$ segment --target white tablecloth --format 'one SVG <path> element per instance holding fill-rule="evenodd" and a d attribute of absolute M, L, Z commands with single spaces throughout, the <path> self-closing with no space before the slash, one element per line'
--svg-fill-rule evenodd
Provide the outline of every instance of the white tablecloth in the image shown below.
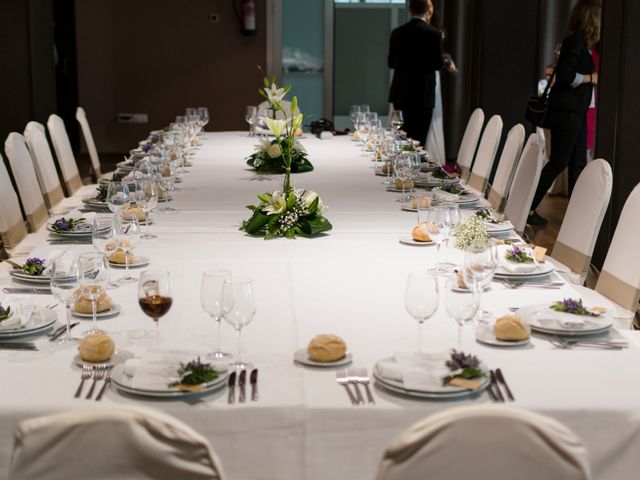
<path fill-rule="evenodd" d="M 397 193 L 385 193 L 381 178 L 373 175 L 368 161 L 347 138 L 303 139 L 315 172 L 292 176 L 295 187 L 313 189 L 322 196 L 335 229 L 322 238 L 266 241 L 239 233 L 238 224 L 251 213 L 243 207 L 256 202 L 255 194 L 281 188 L 281 176 L 258 175 L 247 169 L 243 159 L 252 152 L 254 140 L 239 132 L 207 134 L 171 205 L 179 211 L 156 215 L 152 230 L 159 239 L 141 242 L 136 253 L 152 258 L 151 267 L 170 270 L 175 304 L 160 324 L 161 348 L 186 348 L 205 353 L 213 347 L 215 329 L 199 305 L 200 276 L 205 269 L 224 268 L 253 277 L 258 310 L 254 320 L 243 332 L 243 356 L 260 368 L 260 402 L 227 406 L 225 391 L 191 401 L 154 401 L 122 395 L 112 388 L 100 403 L 72 398 L 80 376 L 72 361 L 74 348 L 54 346 L 38 337 L 39 352 L 0 351 L 0 478 L 6 477 L 16 424 L 24 418 L 74 408 L 99 408 L 110 405 L 143 404 L 169 413 L 186 422 L 208 438 L 219 456 L 229 479 L 356 479 L 372 479 L 384 448 L 394 436 L 414 422 L 440 409 L 490 401 L 485 394 L 474 400 L 433 402 L 398 397 L 375 388 L 376 406 L 352 407 L 343 389 L 335 384 L 335 371 L 304 368 L 293 363 L 293 353 L 318 333 L 335 333 L 345 338 L 354 357 L 354 365 L 370 368 L 379 359 L 417 346 L 417 324 L 404 310 L 403 295 L 407 272 L 434 265 L 436 248 L 402 246 L 397 238 L 408 235 L 415 222 L 415 214 L 401 211 Z M 640 336 L 627 331 L 632 348 L 622 351 L 557 350 L 543 340 L 533 338 L 530 348 L 499 349 L 480 346 L 469 340 L 466 349 L 475 351 L 490 367 L 501 367 L 515 395 L 517 405 L 550 415 L 570 426 L 586 443 L 597 479 L 633 479 L 640 464 L 640 389 L 637 385 L 637 366 L 640 362 Z M 114 335 L 118 347 L 139 354 L 153 347 L 152 322 L 137 306 L 137 284 L 108 291 L 115 302 L 124 307 L 121 316 L 100 323 Z M 483 299 L 483 306 L 500 316 L 508 307 L 529 305 L 576 294 L 569 285 L 560 290 L 525 289 L 511 290 L 496 283 Z M 441 308 L 425 327 L 425 342 L 433 351 L 456 347 L 457 327 Z M 227 324 L 223 328 L 223 346 L 235 352 L 236 336 Z M 50 247 L 44 242 L 32 254 L 45 256 Z M 43 305 L 52 303 L 51 297 L 39 296 L 34 300 Z M 76 252 L 91 251 L 91 245 L 69 247 Z M 453 261 L 462 259 L 459 252 L 446 252 Z M 1 273 L 0 284 L 11 284 L 5 272 Z M 58 317 L 64 320 L 64 309 L 57 307 Z"/>

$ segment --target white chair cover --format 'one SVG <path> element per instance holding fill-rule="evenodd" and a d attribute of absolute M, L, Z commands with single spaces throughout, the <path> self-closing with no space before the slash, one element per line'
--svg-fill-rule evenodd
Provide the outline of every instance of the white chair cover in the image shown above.
<path fill-rule="evenodd" d="M 178 479 L 183 480 L 197 479 L 218 480 L 223 477 L 220 464 L 205 438 L 183 423 L 167 415 L 149 409 L 121 408 L 79 410 L 26 420 L 20 424 L 17 430 L 9 477 L 13 480 L 33 480 L 47 478 L 58 478 L 68 480 L 85 480 L 91 478 L 106 480 Z"/>
<path fill-rule="evenodd" d="M 62 189 L 49 144 L 47 140 L 44 126 L 34 121 L 30 121 L 25 128 L 24 136 L 33 161 L 36 174 L 46 205 L 50 209 L 57 205 L 64 197 Z"/>
<path fill-rule="evenodd" d="M 97 180 L 102 176 L 100 161 L 91 130 L 87 119 L 85 110 L 79 106 L 76 111 L 76 118 L 81 127 L 89 155 L 91 160 L 92 168 Z"/>
<path fill-rule="evenodd" d="M 42 195 L 38 182 L 31 157 L 27 148 L 24 137 L 20 133 L 12 132 L 8 136 L 5 142 L 5 150 L 16 184 L 17 188 L 28 223 L 32 232 L 36 231 L 49 219 L 49 214 Z"/>
<path fill-rule="evenodd" d="M 428 132 L 425 149 L 432 160 L 442 165 L 446 164 L 446 157 L 443 124 L 443 110 L 441 88 L 440 71 L 436 72 L 435 103 L 431 124 Z"/>
<path fill-rule="evenodd" d="M 580 284 L 584 282 L 603 219 L 610 199 L 612 187 L 612 171 L 610 166 L 604 159 L 597 159 L 587 165 L 578 178 L 571 197 L 557 238 L 552 251 L 551 257 L 560 263 L 576 275 L 569 278 Z"/>
<path fill-rule="evenodd" d="M 10 248 L 15 247 L 28 234 L 23 219 L 17 194 L 14 189 L 3 159 L 0 154 L 0 233 L 5 247 Z"/>
<path fill-rule="evenodd" d="M 499 161 L 498 167 L 492 184 L 488 192 L 487 198 L 492 207 L 497 211 L 501 212 L 504 208 L 513 177 L 515 171 L 523 148 L 525 136 L 525 130 L 522 124 L 516 124 L 508 133 Z"/>
<path fill-rule="evenodd" d="M 587 480 L 591 478 L 589 465 L 586 451 L 580 439 L 563 425 L 553 419 L 518 408 L 494 405 L 450 408 L 415 424 L 395 438 L 386 450 L 377 473 L 377 480 L 466 480 L 470 479 L 495 480 Z"/>
<path fill-rule="evenodd" d="M 461 170 L 461 181 L 466 182 L 470 172 L 478 142 L 484 121 L 484 113 L 481 108 L 477 108 L 472 113 L 469 120 L 459 148 L 457 159 L 457 163 Z"/>
<path fill-rule="evenodd" d="M 471 174 L 468 180 L 469 187 L 475 190 L 481 194 L 483 194 L 494 163 L 503 128 L 503 121 L 499 115 L 494 115 L 489 120 L 483 132 L 481 141 L 480 142 Z"/>
<path fill-rule="evenodd" d="M 52 114 L 49 118 L 47 124 L 50 135 L 62 174 L 68 196 L 73 195 L 78 189 L 82 187 L 82 182 L 74 155 L 69 140 L 63 120 L 59 116 Z"/>
<path fill-rule="evenodd" d="M 515 231 L 520 233 L 524 230 L 533 199 L 534 194 L 538 184 L 542 167 L 541 159 L 538 153 L 537 139 L 535 134 L 531 134 L 523 150 L 518 166 L 516 170 L 507 201 L 505 206 L 504 215 L 514 226 Z"/>

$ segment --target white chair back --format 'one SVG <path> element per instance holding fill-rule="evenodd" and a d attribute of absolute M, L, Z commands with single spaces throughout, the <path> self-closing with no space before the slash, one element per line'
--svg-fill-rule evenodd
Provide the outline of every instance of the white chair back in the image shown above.
<path fill-rule="evenodd" d="M 87 119 L 85 110 L 79 106 L 76 111 L 76 118 L 80 125 L 91 161 L 93 171 L 96 176 L 96 181 L 102 176 L 100 161 L 91 130 Z"/>
<path fill-rule="evenodd" d="M 514 173 L 518 164 L 524 143 L 525 135 L 525 130 L 522 124 L 516 124 L 508 133 L 499 161 L 495 176 L 493 182 L 488 191 L 487 199 L 492 207 L 499 212 L 503 211 L 505 206 Z"/>
<path fill-rule="evenodd" d="M 14 248 L 20 241 L 26 237 L 27 233 L 26 227 L 21 212 L 19 200 L 11 182 L 10 176 L 3 159 L 0 154 L 0 235 L 6 248 Z"/>
<path fill-rule="evenodd" d="M 49 132 L 56 155 L 61 171 L 67 194 L 69 196 L 73 195 L 76 191 L 82 187 L 82 182 L 78 168 L 63 120 L 58 115 L 52 114 L 49 118 L 47 124 Z"/>
<path fill-rule="evenodd" d="M 504 215 L 514 226 L 515 231 L 520 233 L 523 232 L 537 186 L 539 181 L 542 165 L 538 150 L 537 140 L 535 134 L 531 134 L 523 150 L 518 166 L 516 170 L 507 201 L 505 206 Z"/>
<path fill-rule="evenodd" d="M 5 152 L 8 158 L 15 182 L 30 229 L 33 232 L 37 231 L 50 217 L 41 192 L 39 186 L 32 160 L 26 145 L 24 137 L 20 133 L 12 132 L 8 136 L 5 142 Z"/>
<path fill-rule="evenodd" d="M 385 452 L 377 473 L 376 480 L 461 480 L 474 478 L 497 480 L 536 480 L 543 479 L 566 480 L 587 480 L 591 478 L 586 450 L 578 437 L 562 424 L 548 417 L 518 408 L 493 405 L 484 405 L 449 409 L 429 417 L 415 424 L 394 439 Z"/>
<path fill-rule="evenodd" d="M 258 105 L 258 116 L 262 116 L 271 117 L 272 114 L 270 110 L 270 106 L 269 102 L 265 100 Z M 283 100 L 280 102 L 286 114 L 287 112 L 286 117 L 290 117 L 291 101 Z M 280 111 L 276 111 L 276 119 L 284 119 L 285 115 Z M 294 115 L 300 114 L 299 108 L 296 108 Z"/>
<path fill-rule="evenodd" d="M 595 290 L 629 311 L 636 312 L 640 296 L 640 251 L 638 247 L 638 220 L 640 216 L 640 183 L 634 189 L 626 201 L 622 211 L 604 263 Z"/>
<path fill-rule="evenodd" d="M 610 199 L 612 187 L 612 171 L 610 166 L 604 159 L 598 159 L 589 163 L 583 170 L 578 178 L 572 194 L 557 238 L 552 251 L 551 257 L 568 267 L 573 272 L 582 277 L 586 275 L 604 216 Z"/>
<path fill-rule="evenodd" d="M 485 114 L 481 108 L 477 108 L 472 113 L 469 120 L 459 148 L 457 159 L 457 163 L 461 171 L 461 179 L 464 183 L 466 181 L 471 169 L 476 149 L 484 121 Z"/>
<path fill-rule="evenodd" d="M 222 476 L 220 464 L 205 438 L 183 423 L 169 416 L 153 410 L 121 407 L 117 408 L 80 410 L 31 419 L 22 422 L 17 429 L 9 477 L 13 480 L 33 480 L 45 478 L 63 478 L 69 480 L 96 478 L 103 480 L 164 479 L 199 480 L 220 480 Z"/>
<path fill-rule="evenodd" d="M 471 173 L 468 182 L 468 186 L 483 194 L 494 163 L 502 132 L 503 126 L 503 121 L 499 115 L 494 115 L 489 120 L 483 132 Z"/>
<path fill-rule="evenodd" d="M 36 174 L 45 203 L 50 210 L 63 200 L 64 196 L 49 144 L 47 140 L 44 126 L 34 121 L 30 121 L 25 128 L 24 136 L 33 161 Z"/>

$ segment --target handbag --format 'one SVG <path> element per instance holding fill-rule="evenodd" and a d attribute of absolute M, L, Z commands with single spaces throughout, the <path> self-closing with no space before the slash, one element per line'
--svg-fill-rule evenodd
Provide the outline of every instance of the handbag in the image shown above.
<path fill-rule="evenodd" d="M 525 113 L 525 118 L 536 127 L 543 127 L 547 113 L 549 98 L 549 93 L 551 85 L 555 76 L 555 69 L 543 92 L 541 95 L 532 95 L 529 99 Z"/>

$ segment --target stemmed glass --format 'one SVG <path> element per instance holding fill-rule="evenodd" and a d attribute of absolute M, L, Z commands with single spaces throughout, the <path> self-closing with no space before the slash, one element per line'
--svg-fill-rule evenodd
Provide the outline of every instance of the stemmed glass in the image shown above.
<path fill-rule="evenodd" d="M 140 227 L 136 216 L 132 216 L 129 220 L 122 220 L 116 223 L 117 229 L 117 249 L 124 252 L 125 262 L 125 275 L 116 281 L 119 284 L 125 284 L 139 281 L 138 279 L 131 276 L 129 269 L 129 253 L 134 249 L 138 242 L 140 237 Z"/>
<path fill-rule="evenodd" d="M 130 202 L 129 197 L 129 189 L 126 183 L 122 181 L 111 181 L 108 186 L 107 195 L 107 203 L 110 210 L 119 217 L 124 208 L 128 206 Z"/>
<path fill-rule="evenodd" d="M 458 347 L 462 348 L 462 337 L 464 325 L 473 319 L 478 309 L 477 295 L 471 295 L 458 287 L 457 279 L 455 275 L 449 275 L 445 282 L 445 304 L 447 313 L 458 325 Z"/>
<path fill-rule="evenodd" d="M 411 197 L 407 197 L 405 192 L 406 188 L 406 183 L 411 181 L 412 175 L 412 165 L 411 156 L 407 154 L 401 154 L 396 157 L 395 163 L 395 176 L 401 181 L 402 187 L 402 195 L 398 201 L 403 203 L 409 201 Z"/>
<path fill-rule="evenodd" d="M 449 248 L 452 236 L 456 233 L 459 226 L 461 222 L 461 216 L 460 209 L 458 205 L 454 203 L 444 203 L 439 206 L 449 209 L 449 227 L 446 238 L 442 241 L 446 241 L 446 247 Z M 455 265 L 450 262 L 439 262 L 439 271 L 444 271 L 449 272 L 453 271 Z"/>
<path fill-rule="evenodd" d="M 138 182 L 135 194 L 135 199 L 137 207 L 141 209 L 145 215 L 146 233 L 140 236 L 140 238 L 145 240 L 157 238 L 157 236 L 150 233 L 150 221 L 151 211 L 157 206 L 158 200 L 158 187 L 156 182 L 152 180 L 143 180 Z"/>
<path fill-rule="evenodd" d="M 434 315 L 438 308 L 439 300 L 439 292 L 437 276 L 434 272 L 420 271 L 409 274 L 405 290 L 405 307 L 407 311 L 412 317 L 418 321 L 419 327 L 419 350 L 423 351 L 423 323 Z"/>
<path fill-rule="evenodd" d="M 428 233 L 431 238 L 436 244 L 436 263 L 434 269 L 436 271 L 441 271 L 440 258 L 440 253 L 442 242 L 450 235 L 451 227 L 451 220 L 449 208 L 445 206 L 433 206 L 430 210 L 428 217 L 427 227 Z"/>
<path fill-rule="evenodd" d="M 176 211 L 167 205 L 169 201 L 169 192 L 173 190 L 173 186 L 175 181 L 175 165 L 172 161 L 167 161 L 162 164 L 160 168 L 160 183 L 164 190 L 164 204 L 160 211 L 165 212 Z M 161 193 L 158 193 L 159 198 Z"/>
<path fill-rule="evenodd" d="M 79 256 L 78 263 L 80 274 L 80 285 L 82 295 L 90 299 L 92 306 L 92 328 L 86 332 L 87 334 L 96 333 L 102 331 L 97 328 L 97 301 L 105 292 L 109 284 L 109 272 L 106 259 L 103 254 L 95 253 L 84 253 Z"/>
<path fill-rule="evenodd" d="M 201 284 L 201 305 L 203 309 L 217 325 L 217 332 L 216 349 L 209 357 L 218 360 L 223 360 L 231 357 L 230 354 L 222 351 L 220 345 L 221 335 L 220 335 L 222 315 L 222 292 L 225 279 L 231 278 L 231 272 L 227 270 L 208 270 L 203 273 Z"/>
<path fill-rule="evenodd" d="M 200 119 L 201 128 L 204 132 L 204 127 L 209 123 L 210 119 L 210 117 L 209 112 L 207 107 L 198 107 L 198 112 Z"/>
<path fill-rule="evenodd" d="M 393 110 L 391 117 L 390 122 L 392 126 L 396 131 L 400 131 L 404 123 L 403 114 L 404 113 L 400 110 Z"/>
<path fill-rule="evenodd" d="M 159 319 L 165 315 L 170 309 L 172 305 L 172 298 L 170 285 L 169 272 L 162 270 L 149 270 L 142 273 L 138 284 L 138 298 L 139 304 L 143 312 L 148 316 L 152 318 L 155 323 L 155 343 L 157 346 L 159 339 Z"/>
<path fill-rule="evenodd" d="M 255 129 L 254 125 L 257 119 L 257 106 L 247 106 L 245 114 L 245 120 L 249 125 L 249 136 L 255 136 Z"/>
<path fill-rule="evenodd" d="M 222 310 L 224 319 L 238 332 L 238 345 L 236 361 L 229 366 L 239 369 L 248 368 L 250 365 L 241 360 L 241 329 L 251 322 L 256 312 L 256 308 L 253 290 L 253 283 L 252 279 L 245 277 L 234 277 L 224 280 L 222 292 Z"/>
<path fill-rule="evenodd" d="M 81 276 L 78 265 L 73 259 L 63 256 L 53 261 L 51 276 L 51 290 L 54 297 L 65 306 L 66 312 L 66 332 L 65 337 L 60 341 L 65 342 L 71 342 L 79 340 L 72 337 L 70 333 L 70 323 L 71 319 L 70 314 L 71 305 L 76 301 L 80 293 L 79 290 Z"/>
<path fill-rule="evenodd" d="M 491 282 L 499 263 L 498 249 L 495 241 L 490 239 L 486 244 L 472 246 L 465 255 L 463 275 L 465 282 L 476 298 L 478 306 L 478 315 L 476 321 L 483 321 L 490 313 L 482 310 L 481 305 L 482 292 Z"/>
<path fill-rule="evenodd" d="M 360 105 L 352 105 L 350 108 L 350 119 L 356 129 L 357 129 L 356 121 L 358 117 L 358 114 L 362 112 L 361 111 Z"/>

